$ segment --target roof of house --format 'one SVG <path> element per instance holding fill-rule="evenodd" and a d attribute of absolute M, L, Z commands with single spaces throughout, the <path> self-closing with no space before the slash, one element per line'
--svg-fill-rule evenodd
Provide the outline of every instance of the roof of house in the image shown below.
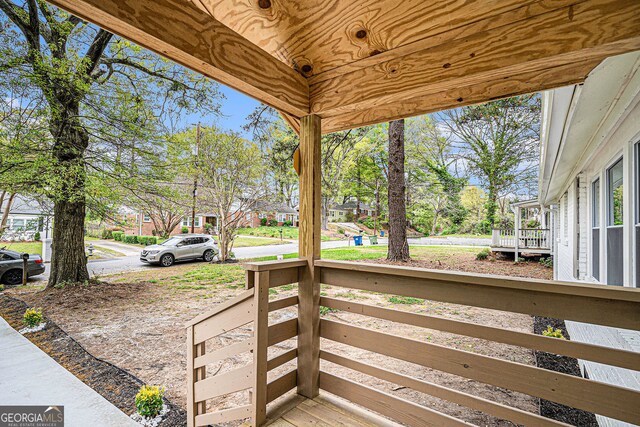
<path fill-rule="evenodd" d="M 50 216 L 53 212 L 53 207 L 51 203 L 47 201 L 38 200 L 30 197 L 20 195 L 16 195 L 9 211 L 9 214 L 14 215 L 29 215 Z M 7 193 L 0 208 L 0 212 L 4 213 L 10 196 Z"/>
<path fill-rule="evenodd" d="M 348 202 L 331 207 L 330 209 L 335 210 L 351 210 L 356 209 L 357 203 L 356 205 L 356 201 L 348 201 Z M 360 209 L 363 210 L 372 210 L 372 208 L 366 204 L 362 202 L 360 202 Z"/>
<path fill-rule="evenodd" d="M 544 93 L 542 107 L 541 158 L 539 180 L 539 198 L 543 205 L 557 203 L 576 176 L 598 153 L 619 124 L 639 105 L 640 83 L 640 52 L 633 52 L 606 59 L 590 73 L 583 84 L 564 87 Z"/>

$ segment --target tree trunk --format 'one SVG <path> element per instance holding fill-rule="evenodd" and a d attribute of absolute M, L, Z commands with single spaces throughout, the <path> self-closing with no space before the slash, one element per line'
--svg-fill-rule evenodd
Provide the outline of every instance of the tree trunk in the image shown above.
<path fill-rule="evenodd" d="M 429 235 L 434 236 L 436 233 L 437 221 L 439 217 L 439 215 L 436 210 L 435 214 L 434 212 L 434 217 L 432 225 L 431 234 Z"/>
<path fill-rule="evenodd" d="M 73 101 L 61 100 L 57 107 L 55 115 L 51 122 L 51 131 L 55 138 L 53 152 L 60 173 L 64 178 L 56 189 L 54 201 L 54 220 L 52 250 L 52 259 L 47 287 L 50 288 L 62 283 L 72 283 L 83 282 L 89 279 L 84 244 L 84 225 L 86 210 L 86 190 L 85 186 L 86 176 L 84 154 L 89 142 L 89 136 L 79 121 L 79 105 Z"/>
<path fill-rule="evenodd" d="M 9 213 L 15 197 L 17 193 L 11 193 L 8 200 L 7 201 L 5 209 L 3 213 L 2 218 L 0 222 L 0 234 L 3 234 L 2 233 L 6 227 L 7 222 Z M 4 197 L 4 191 L 3 193 L 3 199 Z"/>
<path fill-rule="evenodd" d="M 389 123 L 389 156 L 388 187 L 389 225 L 389 235 L 388 260 L 403 261 L 408 261 L 410 258 L 406 230 L 407 224 L 405 198 L 404 155 L 404 120 L 397 120 Z"/>
<path fill-rule="evenodd" d="M 47 287 L 52 287 L 57 284 L 83 282 L 89 279 L 84 244 L 85 201 L 81 200 L 72 202 L 57 199 L 54 204 L 54 220 L 52 250 L 51 271 Z"/>

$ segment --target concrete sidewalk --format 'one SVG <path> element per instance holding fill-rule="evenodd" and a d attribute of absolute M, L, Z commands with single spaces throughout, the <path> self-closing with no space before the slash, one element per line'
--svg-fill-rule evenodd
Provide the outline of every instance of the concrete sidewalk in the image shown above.
<path fill-rule="evenodd" d="M 26 338 L 12 328 L 4 319 L 0 317 L 0 405 L 64 405 L 65 427 L 106 426 L 104 427 L 139 426 L 120 410 L 60 365 Z"/>

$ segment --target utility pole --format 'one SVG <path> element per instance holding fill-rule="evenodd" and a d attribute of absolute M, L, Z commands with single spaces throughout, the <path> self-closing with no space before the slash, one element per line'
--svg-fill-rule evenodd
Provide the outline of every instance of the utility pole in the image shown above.
<path fill-rule="evenodd" d="M 196 144 L 194 160 L 195 170 L 193 192 L 192 212 L 191 221 L 191 233 L 194 234 L 195 223 L 195 219 L 197 196 L 197 192 L 198 174 L 197 170 L 198 164 L 199 149 L 201 133 L 200 123 L 199 121 L 197 125 Z"/>

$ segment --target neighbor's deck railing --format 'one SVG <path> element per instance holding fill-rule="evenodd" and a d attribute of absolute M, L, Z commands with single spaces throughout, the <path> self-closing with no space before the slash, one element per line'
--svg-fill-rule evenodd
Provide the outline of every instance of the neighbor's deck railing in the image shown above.
<path fill-rule="evenodd" d="M 551 249 L 550 229 L 520 229 L 518 232 L 518 248 L 523 250 L 530 249 Z M 515 231 L 512 229 L 494 229 L 492 232 L 492 247 L 515 248 L 516 244 L 516 240 Z"/>
<path fill-rule="evenodd" d="M 316 262 L 321 283 L 334 286 L 540 316 L 545 316 L 636 330 L 640 330 L 640 290 L 479 275 L 470 275 L 405 267 L 321 260 Z M 456 375 L 483 383 L 516 391 L 635 424 L 640 424 L 640 392 L 506 360 L 390 334 L 322 317 L 319 324 L 320 338 Z M 198 401 L 235 390 L 240 386 L 252 389 L 253 402 L 234 413 L 230 410 L 195 416 L 194 426 L 253 415 L 254 424 L 264 420 L 266 404 L 296 386 L 296 370 L 267 384 L 266 371 L 296 357 L 294 350 L 267 361 L 266 346 L 296 335 L 295 323 L 267 326 L 267 311 L 295 305 L 295 296 L 267 304 L 268 287 L 295 282 L 306 264 L 303 260 L 263 264 L 248 273 L 249 291 L 219 309 L 192 323 L 194 337 L 190 344 L 196 353 L 204 339 L 252 320 L 259 325 L 252 341 L 244 345 L 254 350 L 254 364 L 241 373 L 225 374 L 216 379 L 206 379 L 196 370 L 222 356 L 198 356 L 190 366 L 195 391 L 190 417 L 205 408 L 197 408 Z M 320 296 L 320 305 L 373 318 L 593 361 L 629 369 L 640 370 L 640 353 L 548 337 L 428 315 L 413 313 L 340 299 Z M 414 377 L 398 373 L 394 367 L 377 366 L 336 353 L 321 345 L 316 357 L 328 362 L 519 424 L 530 425 L 566 425 L 526 411 Z M 321 369 L 318 380 L 321 389 L 403 423 L 414 426 L 439 425 L 468 425 L 459 419 Z M 245 349 L 234 345 L 220 351 L 225 357 Z M 234 310 L 233 306 L 242 304 L 245 310 Z M 222 321 L 224 315 L 237 321 Z"/>

